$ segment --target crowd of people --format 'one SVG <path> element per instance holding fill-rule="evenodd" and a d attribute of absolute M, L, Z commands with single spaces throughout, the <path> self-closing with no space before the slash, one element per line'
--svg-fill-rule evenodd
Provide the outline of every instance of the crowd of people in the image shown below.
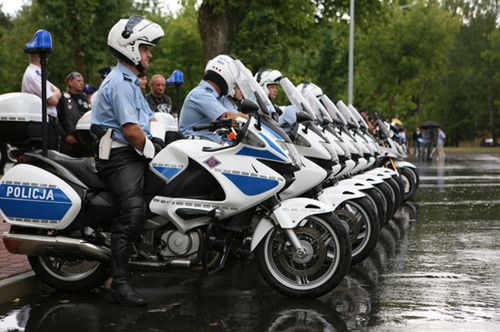
<path fill-rule="evenodd" d="M 85 84 L 85 77 L 77 71 L 71 71 L 64 80 L 65 86 L 62 92 L 56 85 L 47 80 L 48 143 L 48 149 L 56 150 L 73 157 L 85 157 L 94 155 L 94 148 L 87 145 L 81 141 L 76 129 L 76 125 L 81 116 L 92 109 L 92 105 L 95 100 L 95 92 L 99 90 L 91 84 Z M 165 93 L 166 79 L 162 74 L 153 74 L 149 83 L 149 92 L 147 92 L 148 84 L 148 76 L 145 72 L 137 76 L 140 89 L 148 104 L 153 112 L 173 113 L 171 98 Z M 39 54 L 29 54 L 29 64 L 24 73 L 21 85 L 21 91 L 41 97 L 41 66 Z M 0 146 L 0 175 L 4 173 L 5 164 L 8 159 L 7 145 L 3 143 Z M 111 71 L 113 67 L 104 67 L 98 70 L 102 81 Z"/>

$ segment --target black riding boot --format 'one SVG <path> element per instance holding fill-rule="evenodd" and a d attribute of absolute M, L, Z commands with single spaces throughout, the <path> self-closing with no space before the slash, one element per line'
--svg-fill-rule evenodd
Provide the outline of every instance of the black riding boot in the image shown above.
<path fill-rule="evenodd" d="M 146 301 L 138 294 L 135 291 L 130 285 L 128 279 L 129 269 L 128 269 L 132 243 L 125 234 L 112 234 L 112 253 L 113 275 L 113 280 L 110 291 L 106 297 L 106 301 L 116 304 L 133 307 L 142 306 L 146 305 Z"/>

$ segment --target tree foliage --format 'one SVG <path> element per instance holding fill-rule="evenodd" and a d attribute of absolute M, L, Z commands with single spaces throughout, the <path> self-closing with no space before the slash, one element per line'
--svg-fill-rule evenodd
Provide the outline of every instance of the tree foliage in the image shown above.
<path fill-rule="evenodd" d="M 299 0 L 277 1 L 253 0 L 181 0 L 182 8 L 174 14 L 161 11 L 161 0 L 72 0 L 38 0 L 28 4 L 13 18 L 0 12 L 0 54 L 4 65 L 0 67 L 1 93 L 19 91 L 21 78 L 28 61 L 22 50 L 36 30 L 43 28 L 52 32 L 54 52 L 49 58 L 49 79 L 63 89 L 64 76 L 72 70 L 82 71 L 87 80 L 97 85 L 99 81 L 96 69 L 116 63 L 106 48 L 107 33 L 116 20 L 136 14 L 144 15 L 161 25 L 166 35 L 153 52 L 152 68 L 148 74 L 160 73 L 167 77 L 175 68 L 184 71 L 185 83 L 181 90 L 182 97 L 201 80 L 206 60 L 218 54 L 225 53 L 238 57 L 254 72 L 263 67 L 278 69 L 297 84 L 303 81 L 315 81 L 333 100 L 346 99 L 347 89 L 349 22 L 349 0 Z M 500 0 L 375 0 L 356 2 L 354 102 L 356 106 L 376 111 L 386 118 L 400 117 L 411 130 L 422 120 L 432 119 L 441 122 L 453 143 L 481 136 L 496 136 L 500 121 L 500 39 L 499 24 Z M 167 87 L 168 92 L 176 104 L 176 92 Z"/>

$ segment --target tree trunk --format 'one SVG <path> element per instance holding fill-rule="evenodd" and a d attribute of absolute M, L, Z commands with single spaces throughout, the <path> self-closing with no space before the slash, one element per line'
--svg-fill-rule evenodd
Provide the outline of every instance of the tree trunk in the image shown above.
<path fill-rule="evenodd" d="M 68 16 L 70 19 L 70 23 L 71 29 L 69 32 L 72 38 L 72 42 L 74 61 L 75 70 L 81 73 L 84 73 L 84 69 L 85 64 L 84 59 L 84 54 L 82 50 L 81 40 L 80 35 L 81 35 L 80 24 L 80 18 L 77 11 L 76 4 L 72 1 L 68 1 Z"/>
<path fill-rule="evenodd" d="M 206 61 L 220 54 L 229 54 L 231 42 L 238 30 L 240 22 L 243 20 L 246 14 L 246 1 L 242 1 L 240 5 L 231 6 L 227 5 L 222 10 L 209 3 L 205 0 L 200 7 L 198 15 L 198 27 L 201 38 L 204 60 Z"/>

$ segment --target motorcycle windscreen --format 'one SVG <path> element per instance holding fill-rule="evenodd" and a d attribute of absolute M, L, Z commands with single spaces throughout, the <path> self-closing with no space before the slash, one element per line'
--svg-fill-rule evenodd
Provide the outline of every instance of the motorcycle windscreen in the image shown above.
<path fill-rule="evenodd" d="M 332 117 L 331 117 L 326 109 L 312 93 L 312 92 L 308 90 L 303 90 L 303 94 L 306 100 L 309 104 L 317 113 L 321 114 L 321 118 L 325 121 L 329 123 L 332 123 L 333 121 Z"/>
<path fill-rule="evenodd" d="M 348 108 L 353 116 L 363 128 L 368 129 L 369 127 L 367 123 L 364 118 L 360 115 L 359 111 L 351 104 L 350 105 L 349 103 Z"/>
<path fill-rule="evenodd" d="M 326 95 L 324 94 L 318 98 L 320 99 L 320 100 L 330 115 L 332 119 L 344 126 L 348 124 L 346 119 L 344 117 L 340 111 L 330 98 Z"/>
<path fill-rule="evenodd" d="M 262 88 L 257 82 L 248 69 L 238 60 L 234 60 L 230 65 L 230 70 L 234 77 L 241 91 L 244 98 L 251 100 L 257 103 L 261 112 L 266 115 L 270 115 L 270 114 L 275 112 L 274 107 L 272 103 L 269 99 L 266 93 Z"/>
<path fill-rule="evenodd" d="M 355 127 L 356 128 L 360 128 L 360 126 L 356 119 L 353 116 L 348 108 L 342 100 L 340 100 L 337 102 L 337 106 L 340 111 L 345 118 L 349 123 L 351 125 Z"/>
<path fill-rule="evenodd" d="M 13 167 L 3 176 L 0 182 L 0 211 L 1 215 L 8 223 L 25 227 L 29 227 L 53 229 L 63 229 L 70 225 L 78 214 L 81 208 L 81 200 L 76 191 L 60 178 L 40 168 L 26 164 L 21 164 Z"/>
<path fill-rule="evenodd" d="M 295 87 L 289 79 L 285 77 L 280 80 L 280 84 L 288 99 L 296 111 L 300 110 L 304 111 L 310 115 L 314 119 L 320 118 L 321 114 L 316 114 L 301 94 Z"/>

